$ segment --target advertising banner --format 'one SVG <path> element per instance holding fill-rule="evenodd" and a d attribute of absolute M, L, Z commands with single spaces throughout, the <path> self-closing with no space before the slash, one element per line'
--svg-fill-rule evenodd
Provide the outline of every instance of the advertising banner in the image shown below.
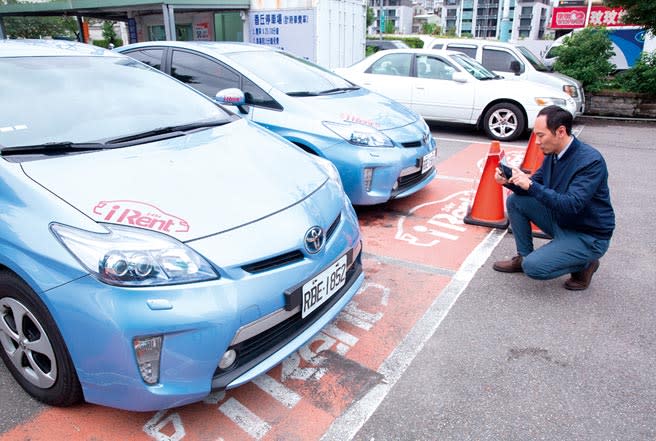
<path fill-rule="evenodd" d="M 288 10 L 251 10 L 249 14 L 250 42 L 253 43 L 271 46 L 288 51 L 296 55 L 316 63 L 315 47 L 316 43 L 315 32 L 316 28 L 315 21 L 315 9 L 290 9 Z"/>
<path fill-rule="evenodd" d="M 557 7 L 553 8 L 551 27 L 553 29 L 572 29 L 585 27 L 586 24 L 587 6 L 581 6 L 579 7 Z M 631 24 L 622 23 L 622 17 L 625 13 L 622 8 L 610 8 L 602 6 L 593 6 L 591 9 L 588 25 L 593 26 L 602 26 L 606 27 L 627 26 Z"/>

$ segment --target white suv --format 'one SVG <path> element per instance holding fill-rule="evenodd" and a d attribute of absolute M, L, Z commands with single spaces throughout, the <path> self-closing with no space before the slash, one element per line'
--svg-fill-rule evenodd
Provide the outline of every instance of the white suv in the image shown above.
<path fill-rule="evenodd" d="M 551 71 L 527 48 L 518 43 L 507 43 L 493 40 L 473 39 L 446 39 L 436 38 L 423 47 L 433 49 L 447 49 L 461 52 L 475 59 L 488 69 L 499 75 L 509 78 L 515 78 L 532 81 L 558 88 L 573 98 L 576 103 L 576 116 L 584 113 L 585 107 L 585 98 L 582 84 L 577 80 L 566 75 Z"/>

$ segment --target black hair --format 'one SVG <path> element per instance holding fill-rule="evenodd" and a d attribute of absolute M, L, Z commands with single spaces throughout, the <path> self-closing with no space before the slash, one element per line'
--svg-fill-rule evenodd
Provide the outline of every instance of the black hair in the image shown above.
<path fill-rule="evenodd" d="M 567 135 L 571 135 L 571 132 L 573 120 L 572 114 L 567 110 L 555 105 L 549 105 L 538 112 L 537 117 L 546 116 L 546 124 L 551 133 L 555 134 L 557 129 L 561 126 L 565 127 Z"/>

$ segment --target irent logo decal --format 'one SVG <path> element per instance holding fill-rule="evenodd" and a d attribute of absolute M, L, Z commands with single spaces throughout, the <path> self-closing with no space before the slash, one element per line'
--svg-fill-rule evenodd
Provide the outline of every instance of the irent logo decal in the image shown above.
<path fill-rule="evenodd" d="M 113 201 L 100 201 L 93 209 L 94 214 L 99 216 L 106 222 L 135 226 L 154 230 L 167 233 L 184 233 L 189 231 L 189 224 L 183 219 L 169 214 L 150 204 L 138 201 L 122 200 L 115 200 Z"/>

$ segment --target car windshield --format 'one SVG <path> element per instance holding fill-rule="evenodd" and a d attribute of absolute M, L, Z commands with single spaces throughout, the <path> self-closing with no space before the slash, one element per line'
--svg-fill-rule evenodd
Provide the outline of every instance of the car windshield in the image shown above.
<path fill-rule="evenodd" d="M 543 72 L 548 72 L 551 70 L 543 64 L 528 48 L 521 46 L 517 46 L 517 48 L 533 66 L 537 70 Z"/>
<path fill-rule="evenodd" d="M 453 60 L 465 70 L 479 80 L 485 80 L 494 79 L 498 76 L 488 70 L 482 65 L 475 60 L 468 56 L 463 54 L 454 54 L 452 56 Z"/>
<path fill-rule="evenodd" d="M 355 88 L 353 84 L 330 71 L 308 61 L 283 52 L 273 51 L 248 51 L 225 54 L 230 58 L 273 86 L 286 94 L 301 96 L 319 95 L 328 91 L 332 93 Z"/>
<path fill-rule="evenodd" d="M 115 139 L 164 128 L 205 121 L 210 125 L 231 121 L 231 115 L 190 88 L 181 85 L 159 72 L 127 57 L 100 56 L 63 56 L 59 57 L 14 57 L 0 58 L 0 102 L 6 103 L 0 107 L 0 148 L 27 146 L 53 145 L 53 149 L 61 149 L 62 145 L 99 142 L 109 139 Z"/>

